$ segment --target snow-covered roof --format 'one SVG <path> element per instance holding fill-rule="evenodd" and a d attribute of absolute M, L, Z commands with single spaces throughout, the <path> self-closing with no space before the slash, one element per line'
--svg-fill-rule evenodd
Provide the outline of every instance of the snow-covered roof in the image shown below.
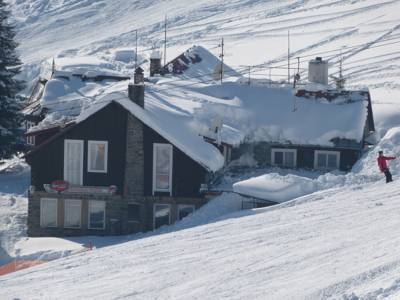
<path fill-rule="evenodd" d="M 308 178 L 290 174 L 283 176 L 275 173 L 271 173 L 252 178 L 233 184 L 233 190 L 240 194 L 265 200 L 279 203 L 291 200 L 298 197 L 313 193 L 316 189 L 316 185 L 314 181 Z"/>
<path fill-rule="evenodd" d="M 213 54 L 202 46 L 195 45 L 184 52 L 180 55 L 173 59 L 172 61 L 168 62 L 165 68 L 165 72 L 177 75 L 181 78 L 196 79 L 202 81 L 213 79 L 215 77 L 219 78 L 218 74 L 220 67 L 221 63 L 220 59 Z M 235 76 L 239 78 L 240 74 L 230 67 L 224 63 L 224 77 L 230 77 Z"/>
<path fill-rule="evenodd" d="M 99 103 L 82 112 L 74 122 L 80 123 L 112 102 L 116 102 L 122 106 L 128 111 L 142 122 L 154 130 L 187 155 L 210 171 L 216 171 L 222 168 L 224 164 L 224 159 L 218 149 L 205 141 L 191 124 L 193 122 L 191 115 L 182 111 L 169 108 L 159 100 L 158 93 L 148 89 L 145 98 L 145 109 L 140 107 L 129 99 L 126 93 L 120 92 L 110 94 L 101 99 Z"/>
<path fill-rule="evenodd" d="M 332 139 L 339 138 L 354 140 L 358 142 L 363 139 L 364 127 L 368 113 L 368 99 L 364 92 L 350 92 L 345 96 L 340 95 L 331 100 L 321 97 L 297 97 L 292 89 L 287 87 L 251 86 L 230 82 L 221 85 L 217 84 L 194 88 L 197 92 L 220 101 L 205 101 L 201 108 L 195 111 L 195 118 L 204 121 L 211 116 L 221 118 L 224 124 L 236 129 L 249 141 L 256 142 L 260 141 L 306 145 L 334 146 Z"/>
<path fill-rule="evenodd" d="M 366 92 L 353 91 L 344 93 L 337 93 L 330 91 L 294 91 L 292 87 L 260 84 L 248 85 L 234 77 L 226 78 L 221 85 L 218 80 L 214 81 L 210 80 L 210 73 L 219 62 L 217 58 L 199 45 L 185 52 L 182 56 L 190 58 L 180 74 L 169 74 L 146 83 L 145 100 L 145 110 L 138 110 L 127 97 L 128 82 L 111 80 L 97 81 L 92 80 L 86 81 L 79 77 L 72 75 L 70 71 L 57 71 L 45 87 L 41 103 L 49 112 L 44 120 L 37 126 L 30 129 L 31 132 L 73 121 L 79 122 L 94 110 L 110 101 L 116 101 L 150 127 L 154 129 L 188 155 L 210 170 L 216 170 L 222 167 L 223 159 L 214 147 L 203 141 L 203 136 L 236 146 L 242 142 L 257 142 L 262 141 L 283 144 L 334 146 L 333 139 L 342 138 L 360 142 L 363 137 L 368 111 L 369 98 Z M 219 120 L 222 128 L 218 136 L 213 136 L 213 120 Z M 88 64 L 96 63 L 96 58 L 94 61 L 88 60 Z"/>

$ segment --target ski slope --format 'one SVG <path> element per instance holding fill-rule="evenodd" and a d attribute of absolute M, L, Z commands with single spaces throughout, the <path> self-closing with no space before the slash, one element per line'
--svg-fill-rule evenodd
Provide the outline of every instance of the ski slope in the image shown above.
<path fill-rule="evenodd" d="M 5 299 L 223 299 L 375 299 L 379 296 L 386 299 L 398 299 L 400 295 L 400 257 L 397 250 L 400 245 L 400 204 L 399 181 L 386 185 L 381 181 L 368 185 L 359 185 L 320 192 L 271 208 L 240 212 L 224 216 L 218 221 L 196 227 L 149 237 L 65 258 L 0 278 L 1 295 Z"/>
<path fill-rule="evenodd" d="M 400 0 L 301 0 L 267 1 L 250 0 L 244 1 L 201 0 L 193 2 L 178 0 L 163 1 L 89 0 L 72 1 L 68 0 L 32 0 L 28 1 L 8 0 L 17 22 L 18 33 L 17 38 L 20 43 L 21 58 L 25 63 L 22 76 L 30 83 L 40 74 L 46 77 L 53 57 L 58 68 L 64 58 L 69 58 L 90 56 L 113 63 L 118 71 L 132 76 L 132 66 L 122 66 L 115 53 L 122 53 L 128 49 L 134 49 L 136 33 L 138 29 L 139 61 L 148 58 L 153 48 L 163 49 L 164 29 L 164 18 L 166 13 L 168 22 L 167 61 L 194 45 L 201 45 L 218 55 L 222 49 L 218 46 L 224 37 L 225 62 L 247 78 L 249 64 L 252 78 L 270 78 L 277 81 L 287 80 L 287 36 L 290 31 L 291 77 L 297 72 L 297 58 L 299 56 L 301 80 L 306 80 L 308 61 L 318 55 L 330 61 L 330 75 L 339 75 L 339 59 L 343 56 L 343 71 L 348 88 L 358 89 L 368 87 L 371 91 L 378 132 L 381 138 L 391 127 L 400 125 L 399 118 L 400 108 L 396 101 L 400 96 L 399 76 L 400 72 L 400 57 L 398 53 L 400 34 Z"/>
<path fill-rule="evenodd" d="M 110 246 L 87 252 L 73 255 L 35 267 L 0 277 L 0 297 L 8 299 L 222 299 L 400 299 L 400 257 L 398 250 L 400 243 L 400 184 L 399 180 L 400 160 L 393 160 L 390 165 L 395 181 L 389 184 L 384 183 L 383 175 L 377 173 L 376 158 L 378 149 L 382 149 L 389 155 L 400 154 L 400 128 L 392 128 L 377 147 L 362 158 L 350 174 L 326 174 L 314 179 L 322 190 L 273 207 L 235 212 L 240 204 L 240 198 L 226 195 L 206 205 L 187 218 L 171 226 L 161 228 L 154 232 L 120 239 L 104 238 L 103 243 L 108 240 Z"/>
<path fill-rule="evenodd" d="M 386 185 L 376 169 L 376 148 L 356 165 L 352 173 L 345 175 L 328 174 L 318 178 L 318 192 L 271 208 L 232 213 L 216 219 L 221 211 L 216 209 L 214 216 L 204 209 L 178 224 L 160 230 L 158 235 L 144 235 L 131 240 L 127 238 L 113 241 L 124 243 L 71 256 L 0 278 L 0 299 L 305 299 L 400 299 L 400 293 L 400 226 L 399 160 L 393 164 L 395 183 Z M 53 56 L 58 67 L 77 56 L 111 62 L 119 73 L 132 74 L 132 66 L 118 62 L 118 54 L 135 46 L 135 30 L 138 30 L 140 58 L 146 59 L 154 47 L 163 47 L 163 19 L 168 15 L 168 60 L 195 44 L 201 45 L 218 55 L 221 50 L 218 46 L 223 36 L 225 45 L 225 62 L 247 78 L 249 64 L 252 78 L 270 78 L 279 81 L 287 79 L 287 35 L 290 30 L 291 65 L 293 77 L 299 56 L 302 81 L 306 78 L 307 61 L 319 55 L 331 62 L 330 74 L 337 75 L 340 57 L 344 57 L 343 72 L 349 88 L 370 87 L 379 139 L 388 133 L 379 146 L 389 154 L 400 155 L 399 130 L 391 127 L 400 126 L 400 56 L 398 52 L 400 33 L 400 0 L 295 0 L 273 1 L 248 0 L 148 1 L 126 0 L 9 0 L 17 25 L 21 56 L 24 64 L 22 77 L 31 83 L 39 74 L 46 75 Z M 21 196 L 27 187 L 26 174 L 2 177 L 0 189 L 2 203 L 0 216 L 2 240 L 0 256 L 8 261 L 15 248 L 16 237 L 20 238 L 24 231 L 22 210 L 26 205 L 26 199 Z M 233 208 L 227 204 L 223 212 L 230 213 Z M 36 246 L 30 245 L 25 255 Z M 19 196 L 11 195 L 16 189 Z"/>

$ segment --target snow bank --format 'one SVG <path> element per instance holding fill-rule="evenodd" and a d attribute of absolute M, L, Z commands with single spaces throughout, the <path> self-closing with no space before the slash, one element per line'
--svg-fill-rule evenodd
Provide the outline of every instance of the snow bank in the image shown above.
<path fill-rule="evenodd" d="M 285 176 L 280 175 L 275 173 L 271 173 L 239 182 L 235 183 L 233 186 L 234 191 L 240 194 L 279 203 L 291 200 L 295 198 L 315 192 L 317 190 L 316 183 L 311 179 L 290 174 Z"/>
<path fill-rule="evenodd" d="M 14 246 L 15 250 L 15 255 L 20 259 L 28 259 L 51 260 L 77 253 L 85 250 L 82 244 L 75 242 L 71 240 L 61 238 L 43 237 L 38 238 L 23 238 L 18 241 Z"/>
<path fill-rule="evenodd" d="M 51 262 L 2 277 L 2 296 L 6 298 L 115 299 L 154 299 L 158 298 L 175 299 L 266 299 L 297 299 L 351 299 L 352 294 L 362 299 L 385 297 L 397 299 L 399 295 L 398 285 L 400 265 L 397 249 L 400 241 L 398 181 L 384 189 L 378 183 L 358 188 L 347 187 L 303 197 L 301 201 L 290 206 L 281 205 L 270 208 L 238 212 L 228 215 L 224 219 L 188 229 L 150 236 Z"/>
<path fill-rule="evenodd" d="M 20 196 L 25 195 L 30 184 L 30 167 L 21 157 L 15 156 L 14 158 L 6 160 L 0 161 L 0 196 L 2 193 Z"/>
<path fill-rule="evenodd" d="M 357 162 L 354 166 L 352 171 L 356 173 L 361 175 L 372 176 L 377 174 L 381 175 L 379 171 L 377 163 L 378 151 L 382 150 L 385 156 L 394 156 L 398 158 L 395 160 L 388 161 L 388 166 L 392 173 L 396 175 L 400 174 L 400 127 L 394 127 L 389 129 L 385 135 L 376 146 Z"/>
<path fill-rule="evenodd" d="M 275 202 L 289 201 L 298 197 L 318 191 L 334 188 L 338 188 L 353 185 L 363 185 L 384 180 L 384 176 L 379 170 L 377 164 L 378 151 L 382 150 L 386 156 L 396 156 L 398 159 L 387 162 L 393 175 L 397 177 L 400 172 L 400 127 L 396 127 L 389 130 L 379 143 L 371 150 L 366 153 L 353 167 L 352 172 L 345 174 L 337 171 L 323 174 L 313 179 L 289 174 L 284 176 L 274 173 L 264 175 L 237 182 L 233 186 L 234 191 L 241 194 Z"/>

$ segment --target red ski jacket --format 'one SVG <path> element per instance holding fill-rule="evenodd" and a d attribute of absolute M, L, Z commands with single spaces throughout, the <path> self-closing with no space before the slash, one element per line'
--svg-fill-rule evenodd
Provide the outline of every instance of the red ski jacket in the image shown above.
<path fill-rule="evenodd" d="M 386 161 L 389 160 L 393 160 L 397 158 L 395 157 L 389 157 L 383 156 L 379 156 L 377 159 L 379 168 L 381 172 L 385 172 L 383 171 L 388 168 L 387 165 Z"/>

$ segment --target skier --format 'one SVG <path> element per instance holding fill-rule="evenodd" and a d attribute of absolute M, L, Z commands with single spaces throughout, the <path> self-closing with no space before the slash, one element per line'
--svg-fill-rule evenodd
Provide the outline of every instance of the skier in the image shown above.
<path fill-rule="evenodd" d="M 396 159 L 396 157 L 392 157 L 386 156 L 383 155 L 383 151 L 382 150 L 377 153 L 379 153 L 379 157 L 377 158 L 378 164 L 380 171 L 384 173 L 386 178 L 386 183 L 392 182 L 392 175 L 390 172 L 386 162 L 388 160 L 392 160 Z"/>

